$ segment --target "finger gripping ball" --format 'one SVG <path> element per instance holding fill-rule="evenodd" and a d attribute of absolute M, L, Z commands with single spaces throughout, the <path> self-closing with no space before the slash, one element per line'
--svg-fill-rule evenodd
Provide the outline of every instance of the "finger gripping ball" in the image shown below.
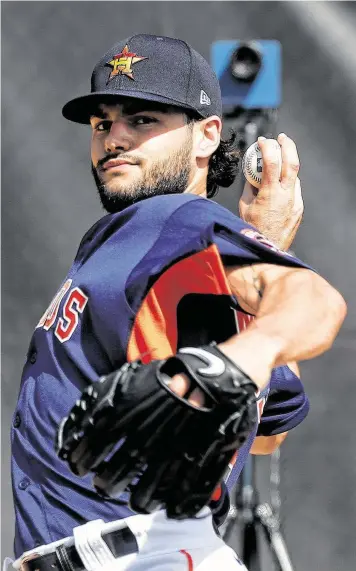
<path fill-rule="evenodd" d="M 242 169 L 245 177 L 250 184 L 256 188 L 260 188 L 262 180 L 263 165 L 263 161 L 261 152 L 257 141 L 247 149 L 243 157 L 242 164 Z M 280 176 L 282 162 L 281 155 L 281 150 L 279 145 L 277 141 L 275 141 L 279 159 L 279 174 Z"/>

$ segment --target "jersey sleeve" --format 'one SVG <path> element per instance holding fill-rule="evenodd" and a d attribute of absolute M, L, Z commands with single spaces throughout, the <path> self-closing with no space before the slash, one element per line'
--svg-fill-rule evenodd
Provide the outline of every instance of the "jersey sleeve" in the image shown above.
<path fill-rule="evenodd" d="M 127 360 L 141 358 L 145 363 L 154 358 L 162 359 L 175 353 L 179 347 L 188 342 L 187 335 L 179 337 L 181 330 L 178 317 L 183 314 L 184 297 L 190 296 L 190 302 L 184 305 L 189 319 L 185 321 L 185 333 L 189 334 L 189 327 L 193 327 L 196 320 L 190 310 L 195 307 L 206 305 L 206 316 L 215 306 L 217 318 L 209 320 L 215 330 L 221 329 L 217 308 L 224 306 L 224 315 L 228 316 L 229 326 L 222 331 L 211 331 L 212 339 L 218 342 L 224 340 L 223 334 L 228 330 L 234 317 L 232 311 L 238 307 L 227 280 L 224 268 L 228 265 L 241 266 L 256 263 L 267 263 L 304 268 L 309 267 L 298 259 L 282 252 L 249 225 L 226 209 L 210 200 L 189 195 L 157 197 L 146 202 L 152 207 L 147 217 L 147 225 L 154 225 L 155 211 L 164 205 L 169 205 L 170 210 L 161 226 L 156 240 L 129 275 L 126 283 L 125 294 L 134 318 L 127 345 Z M 201 339 L 202 326 L 199 333 L 188 339 L 190 344 L 208 342 L 209 338 Z M 198 303 L 201 297 L 205 296 L 204 303 Z M 141 228 L 145 225 L 141 219 Z"/>
<path fill-rule="evenodd" d="M 257 436 L 269 436 L 279 434 L 290 430 L 302 422 L 309 412 L 309 401 L 301 381 L 297 375 L 287 366 L 281 366 L 273 370 L 270 382 L 270 388 L 269 393 L 260 421 L 257 433 Z"/>

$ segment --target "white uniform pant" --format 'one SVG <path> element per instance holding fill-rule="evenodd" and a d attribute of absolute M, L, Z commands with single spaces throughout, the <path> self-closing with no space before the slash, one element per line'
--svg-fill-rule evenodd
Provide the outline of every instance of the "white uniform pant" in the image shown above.
<path fill-rule="evenodd" d="M 92 521 L 73 530 L 73 538 L 68 538 L 48 545 L 34 548 L 33 552 L 44 554 L 54 550 L 61 542 L 66 545 L 75 544 L 77 550 L 87 571 L 208 571 L 229 570 L 247 571 L 232 549 L 225 544 L 223 540 L 216 535 L 213 527 L 211 514 L 209 508 L 204 508 L 196 519 L 176 520 L 168 519 L 163 510 L 149 515 L 135 515 L 115 522 L 105 523 L 101 520 Z M 101 537 L 102 532 L 106 533 L 127 525 L 135 536 L 139 552 L 115 558 Z M 21 558 L 13 563 L 14 569 L 20 569 Z M 26 552 L 27 557 L 32 552 Z"/>

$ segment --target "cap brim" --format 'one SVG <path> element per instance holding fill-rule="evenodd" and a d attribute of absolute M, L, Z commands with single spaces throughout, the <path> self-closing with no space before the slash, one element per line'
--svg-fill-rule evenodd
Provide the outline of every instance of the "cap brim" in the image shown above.
<path fill-rule="evenodd" d="M 99 105 L 103 103 L 112 104 L 115 100 L 122 97 L 126 97 L 161 103 L 193 111 L 200 115 L 198 111 L 191 106 L 181 103 L 169 98 L 160 96 L 156 94 L 125 90 L 119 90 L 111 91 L 107 90 L 89 94 L 75 98 L 66 103 L 62 109 L 62 113 L 65 118 L 71 121 L 83 124 L 90 124 L 90 116 L 93 116 Z"/>

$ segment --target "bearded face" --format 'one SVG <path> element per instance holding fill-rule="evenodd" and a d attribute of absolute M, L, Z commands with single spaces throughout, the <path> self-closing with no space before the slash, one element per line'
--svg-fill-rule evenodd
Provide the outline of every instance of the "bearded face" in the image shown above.
<path fill-rule="evenodd" d="M 141 111 L 142 102 L 135 102 L 134 108 L 127 109 L 123 105 L 107 106 L 103 105 L 100 113 L 101 117 L 93 116 L 91 122 L 93 131 L 92 142 L 92 171 L 102 205 L 106 211 L 111 213 L 118 212 L 134 203 L 149 197 L 159 195 L 181 193 L 187 189 L 192 169 L 192 155 L 193 137 L 191 125 L 187 123 L 184 113 L 170 110 L 166 105 L 163 110 L 156 110 L 157 105 L 150 111 Z"/>

